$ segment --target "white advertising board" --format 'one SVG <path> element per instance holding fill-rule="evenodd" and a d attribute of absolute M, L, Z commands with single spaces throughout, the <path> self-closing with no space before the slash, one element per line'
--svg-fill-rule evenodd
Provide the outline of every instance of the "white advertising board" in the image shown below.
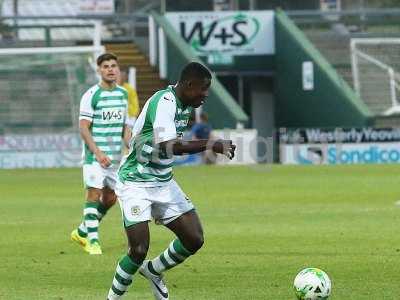
<path fill-rule="evenodd" d="M 43 168 L 66 167 L 76 167 L 81 165 L 81 156 L 82 150 L 81 141 L 79 135 L 75 133 L 65 133 L 61 134 L 45 134 L 23 135 L 6 135 L 0 136 L 0 169 L 31 168 Z"/>
<path fill-rule="evenodd" d="M 233 130 L 228 129 L 224 130 L 212 130 L 212 138 L 218 138 L 231 140 L 236 146 L 235 157 L 231 160 L 226 157 L 222 155 L 218 155 L 216 163 L 219 164 L 254 164 L 258 162 L 258 144 L 260 141 L 258 138 L 257 130 L 253 129 L 241 129 Z"/>
<path fill-rule="evenodd" d="M 79 5 L 78 14 L 90 15 L 91 14 L 113 14 L 114 12 L 114 0 L 79 0 Z"/>
<path fill-rule="evenodd" d="M 166 16 L 174 28 L 199 56 L 209 56 L 217 58 L 223 55 L 228 57 L 232 56 L 249 55 L 271 55 L 275 53 L 274 24 L 274 11 L 225 11 L 211 12 L 181 12 L 167 13 Z"/>
<path fill-rule="evenodd" d="M 367 143 L 325 144 L 280 144 L 280 161 L 284 164 L 295 164 L 299 165 L 316 164 L 327 164 L 331 165 L 342 164 L 377 164 L 400 163 L 400 142 L 392 142 L 388 143 Z"/>

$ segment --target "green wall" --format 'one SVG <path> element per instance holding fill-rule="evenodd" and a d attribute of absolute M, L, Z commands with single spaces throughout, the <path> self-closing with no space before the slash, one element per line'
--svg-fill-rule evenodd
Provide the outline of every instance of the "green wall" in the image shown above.
<path fill-rule="evenodd" d="M 233 59 L 233 64 L 229 65 L 225 65 L 221 64 L 221 65 L 216 64 L 208 66 L 215 72 L 224 71 L 230 71 L 237 70 L 243 72 L 271 71 L 275 70 L 275 59 L 274 55 L 253 55 L 251 56 L 235 56 Z M 201 58 L 203 61 L 207 61 L 207 57 L 202 56 Z"/>
<path fill-rule="evenodd" d="M 276 54 L 275 58 L 276 74 L 276 113 L 277 127 L 354 127 L 365 126 L 371 123 L 371 113 L 364 103 L 360 100 L 344 80 L 339 76 L 335 70 L 288 17 L 279 9 L 276 13 L 275 27 L 276 41 Z M 302 85 L 302 65 L 303 61 L 312 61 L 314 65 L 314 91 L 304 91 Z"/>

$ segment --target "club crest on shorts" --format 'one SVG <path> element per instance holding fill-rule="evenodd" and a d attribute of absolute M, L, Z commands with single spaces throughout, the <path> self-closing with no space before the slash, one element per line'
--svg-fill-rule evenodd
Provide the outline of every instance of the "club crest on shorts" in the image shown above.
<path fill-rule="evenodd" d="M 133 206 L 131 209 L 131 214 L 134 216 L 136 216 L 140 214 L 140 206 L 136 205 L 137 206 Z"/>

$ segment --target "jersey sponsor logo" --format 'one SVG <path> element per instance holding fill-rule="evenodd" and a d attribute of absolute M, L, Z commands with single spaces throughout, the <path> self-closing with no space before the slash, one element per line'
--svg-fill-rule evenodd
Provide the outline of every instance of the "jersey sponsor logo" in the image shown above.
<path fill-rule="evenodd" d="M 123 121 L 124 113 L 124 109 L 120 108 L 103 108 L 102 111 L 102 120 L 108 123 L 118 123 Z"/>
<path fill-rule="evenodd" d="M 188 123 L 188 120 L 176 120 L 175 122 L 175 126 L 178 127 L 186 127 Z"/>
<path fill-rule="evenodd" d="M 181 108 L 177 108 L 177 114 L 190 117 L 191 113 L 192 112 L 188 109 L 182 110 Z"/>

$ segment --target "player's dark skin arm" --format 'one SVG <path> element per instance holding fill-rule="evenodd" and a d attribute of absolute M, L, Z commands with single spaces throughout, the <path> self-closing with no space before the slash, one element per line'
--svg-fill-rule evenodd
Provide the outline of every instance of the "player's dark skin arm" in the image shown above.
<path fill-rule="evenodd" d="M 185 141 L 176 139 L 176 140 L 167 141 L 167 142 L 160 143 L 160 149 L 168 153 L 172 153 L 175 155 L 179 155 L 199 153 L 207 150 L 211 150 L 216 153 L 223 154 L 232 159 L 237 145 L 232 144 L 232 140 L 205 140 L 207 139 L 199 140 L 195 140 Z"/>

